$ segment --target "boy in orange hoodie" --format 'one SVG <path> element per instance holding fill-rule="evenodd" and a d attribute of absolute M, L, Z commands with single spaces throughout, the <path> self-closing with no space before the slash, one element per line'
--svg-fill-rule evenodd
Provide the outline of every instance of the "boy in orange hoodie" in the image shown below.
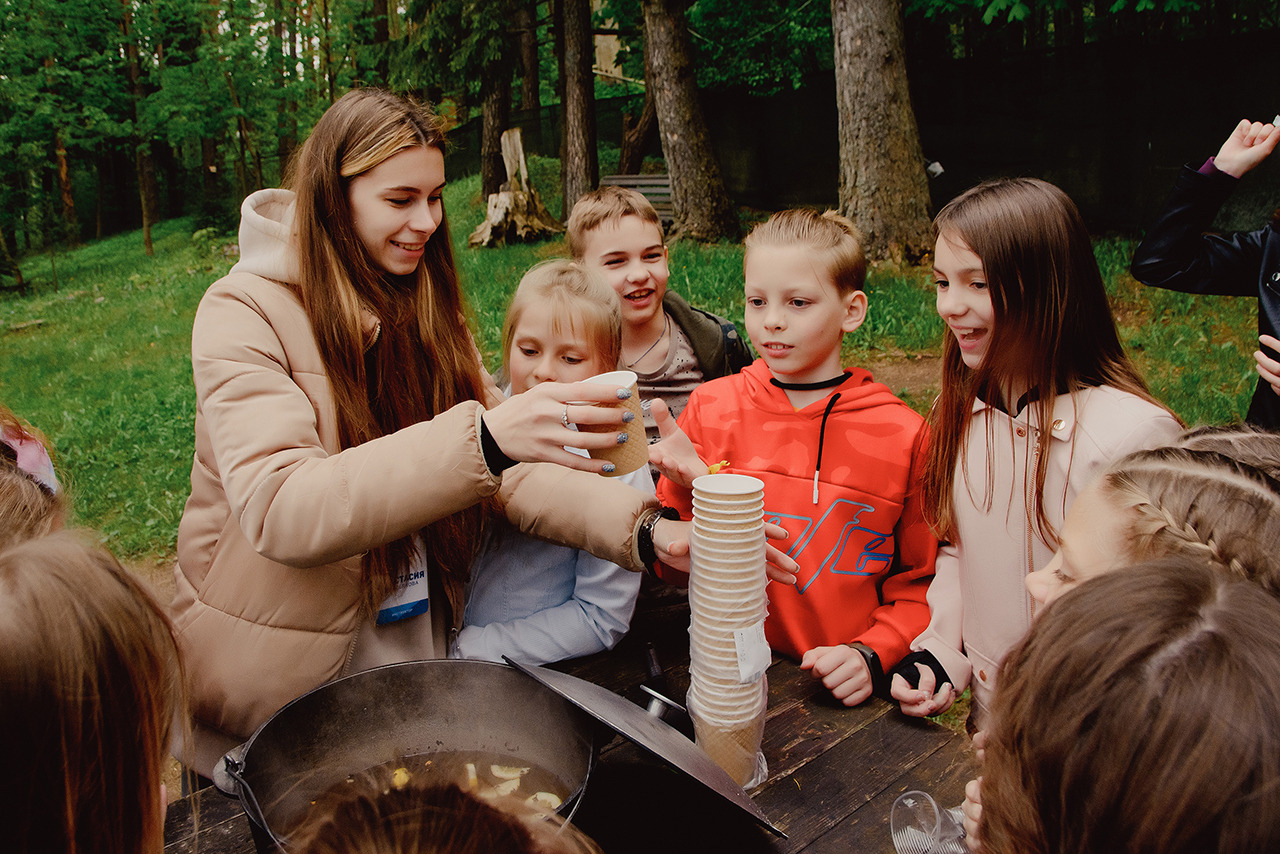
<path fill-rule="evenodd" d="M 753 230 L 745 242 L 745 325 L 760 358 L 740 373 L 705 383 L 693 392 L 676 428 L 663 406 L 653 406 L 664 440 L 651 448 L 651 460 L 665 472 L 658 486 L 659 500 L 691 519 L 691 478 L 708 470 L 704 461 L 729 461 L 725 471 L 751 475 L 764 481 L 765 519 L 788 529 L 789 554 L 801 567 L 794 587 L 771 582 L 765 632 L 772 649 L 796 659 L 846 705 L 858 705 L 874 692 L 888 696 L 886 677 L 929 621 L 926 591 L 934 571 L 937 543 L 922 515 L 919 484 L 928 432 L 924 420 L 863 369 L 841 367 L 842 336 L 856 330 L 866 317 L 865 260 L 853 223 L 833 212 L 781 211 Z M 683 580 L 664 567 L 668 581 Z"/>

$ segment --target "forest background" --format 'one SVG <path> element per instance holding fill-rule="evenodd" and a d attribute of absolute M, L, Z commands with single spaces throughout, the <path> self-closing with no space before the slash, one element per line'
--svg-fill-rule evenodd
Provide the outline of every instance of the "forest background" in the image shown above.
<path fill-rule="evenodd" d="M 709 308 L 741 321 L 740 233 L 770 210 L 789 205 L 834 206 L 855 217 L 873 245 L 872 324 L 852 341 L 845 361 L 870 363 L 920 410 L 929 404 L 940 335 L 927 270 L 928 218 L 948 197 L 997 173 L 1031 175 L 1058 182 L 1079 202 L 1093 231 L 1124 338 L 1159 395 L 1192 424 L 1238 419 L 1252 387 L 1253 301 L 1198 299 L 1141 289 L 1124 273 L 1133 241 L 1185 161 L 1203 161 L 1241 116 L 1269 119 L 1280 107 L 1274 67 L 1280 10 L 1272 0 L 714 0 L 233 0 L 0 0 L 0 399 L 51 435 L 81 523 L 101 530 L 121 556 L 157 568 L 170 561 L 191 460 L 190 319 L 202 290 L 233 262 L 238 202 L 259 187 L 278 185 L 291 153 L 332 100 L 354 86 L 379 85 L 432 102 L 452 126 L 447 203 L 481 344 L 493 368 L 501 311 L 520 274 L 533 260 L 563 251 L 559 240 L 490 251 L 463 245 L 504 178 L 497 137 L 508 126 L 522 126 L 537 187 L 554 215 L 607 172 L 667 171 L 677 196 L 672 286 Z M 1258 227 L 1280 196 L 1280 167 L 1266 163 L 1219 218 L 1223 228 Z M 699 142 L 690 151 L 673 144 L 672 136 Z"/>

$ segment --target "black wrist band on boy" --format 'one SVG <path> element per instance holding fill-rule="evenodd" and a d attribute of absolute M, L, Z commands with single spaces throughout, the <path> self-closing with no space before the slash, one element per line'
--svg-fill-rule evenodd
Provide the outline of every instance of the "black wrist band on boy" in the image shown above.
<path fill-rule="evenodd" d="M 848 644 L 861 654 L 867 666 L 871 677 L 872 687 L 872 693 L 876 696 L 883 698 L 889 698 L 889 682 L 877 653 L 869 646 L 860 642 Z"/>
<path fill-rule="evenodd" d="M 655 576 L 654 569 L 658 559 L 653 539 L 654 528 L 660 519 L 679 519 L 678 511 L 670 507 L 660 506 L 655 508 L 640 522 L 636 534 L 638 559 L 647 574 Z"/>

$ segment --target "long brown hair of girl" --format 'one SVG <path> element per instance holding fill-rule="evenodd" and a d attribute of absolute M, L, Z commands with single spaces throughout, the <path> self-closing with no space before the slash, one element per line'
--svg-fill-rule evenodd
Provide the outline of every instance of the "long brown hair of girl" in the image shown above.
<path fill-rule="evenodd" d="M 1120 342 L 1087 229 L 1075 204 L 1058 187 L 1038 179 L 1012 178 L 982 182 L 951 201 L 936 215 L 934 237 L 963 244 L 981 259 L 994 311 L 994 326 L 985 357 L 976 370 L 965 366 L 955 336 L 945 337 L 942 371 L 942 389 L 931 416 L 931 441 L 923 481 L 923 502 L 932 527 L 941 540 L 956 540 L 954 493 L 957 466 L 968 438 L 973 404 L 980 397 L 989 400 L 1012 389 L 1037 391 L 1029 405 L 1035 409 L 1037 423 L 1048 425 L 1058 396 L 1088 387 L 1108 385 L 1155 402 Z M 1048 469 L 1050 432 L 1042 429 L 1037 439 L 1039 453 L 1034 474 L 1035 508 L 1028 508 L 1029 521 L 1049 546 L 1056 547 L 1058 534 L 1045 513 L 1043 490 Z M 988 469 L 994 464 L 988 451 Z"/>
<path fill-rule="evenodd" d="M 1054 602 L 1035 620 L 1028 635 L 1008 654 L 1002 668 L 985 755 L 980 828 L 983 850 L 995 854 L 1103 854 L 1140 851 L 1152 854 L 1244 854 L 1280 850 L 1280 647 L 1280 604 L 1255 584 L 1229 577 L 1191 556 L 1167 557 L 1091 579 Z"/>
<path fill-rule="evenodd" d="M 424 259 L 412 276 L 391 277 L 373 263 L 355 230 L 348 192 L 350 180 L 413 147 L 444 148 L 444 138 L 439 119 L 423 107 L 382 90 L 362 89 L 347 93 L 325 112 L 293 161 L 289 183 L 296 192 L 300 274 L 298 292 L 315 334 L 332 389 L 341 447 L 352 447 L 428 419 L 466 400 L 484 400 L 484 385 L 472 338 L 465 323 L 465 306 L 457 275 L 445 216 L 426 244 Z M 483 503 L 433 523 L 420 531 L 427 558 L 451 584 L 460 585 L 478 548 L 488 504 Z M 412 562 L 413 537 L 405 537 L 368 551 L 361 560 L 365 608 L 372 611 L 395 589 L 397 576 Z M 382 330 L 372 344 L 366 342 L 361 323 L 364 310 L 378 317 Z"/>
<path fill-rule="evenodd" d="M 158 854 L 164 848 L 161 787 L 171 727 L 181 703 L 182 674 L 170 623 L 141 582 L 102 549 L 84 544 L 71 532 L 61 532 L 0 551 L 0 726 L 9 771 L 0 776 L 0 818 L 9 850 L 63 854 Z"/>

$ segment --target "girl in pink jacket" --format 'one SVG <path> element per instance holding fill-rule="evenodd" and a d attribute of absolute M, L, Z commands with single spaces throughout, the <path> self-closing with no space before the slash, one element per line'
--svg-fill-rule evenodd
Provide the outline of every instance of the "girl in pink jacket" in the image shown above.
<path fill-rule="evenodd" d="M 894 672 L 891 691 L 907 715 L 935 715 L 948 708 L 966 687 L 972 687 L 971 727 L 982 727 L 1002 657 L 1029 628 L 1033 605 L 1024 585 L 1025 575 L 1047 564 L 1056 550 L 1065 513 L 1080 491 L 1112 460 L 1134 450 L 1164 444 L 1181 432 L 1178 419 L 1154 400 L 1120 344 L 1088 233 L 1076 207 L 1058 187 L 1035 179 L 1002 179 L 978 185 L 950 202 L 935 219 L 937 310 L 951 332 L 944 346 L 942 391 L 931 413 L 931 443 L 924 473 L 924 511 L 942 542 L 928 596 L 932 621 Z"/>

